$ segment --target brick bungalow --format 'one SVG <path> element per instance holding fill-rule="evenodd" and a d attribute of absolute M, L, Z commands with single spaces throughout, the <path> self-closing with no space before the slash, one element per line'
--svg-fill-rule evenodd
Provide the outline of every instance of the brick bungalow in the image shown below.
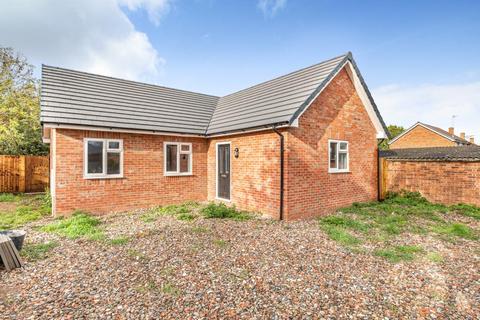
<path fill-rule="evenodd" d="M 393 139 L 389 143 L 391 149 L 416 148 L 441 147 L 447 147 L 471 145 L 474 144 L 473 136 L 469 141 L 465 139 L 465 132 L 460 133 L 460 136 L 455 135 L 453 127 L 450 127 L 448 131 L 442 129 L 438 127 L 423 123 L 418 122 Z"/>
<path fill-rule="evenodd" d="M 388 136 L 385 125 L 350 52 L 349 53 L 225 96 L 219 97 L 47 66 L 42 66 L 41 117 L 45 140 L 51 144 L 51 188 L 54 215 L 64 215 L 78 209 L 98 214 L 193 201 L 225 201 L 242 209 L 265 213 L 279 219 L 297 219 L 315 216 L 352 203 L 377 199 L 378 175 L 377 140 Z"/>

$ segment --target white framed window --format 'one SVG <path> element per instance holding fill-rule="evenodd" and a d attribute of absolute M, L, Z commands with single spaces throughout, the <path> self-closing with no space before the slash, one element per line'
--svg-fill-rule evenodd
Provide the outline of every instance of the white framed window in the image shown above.
<path fill-rule="evenodd" d="M 328 171 L 331 173 L 349 172 L 349 144 L 347 141 L 335 140 L 328 140 L 329 150 L 329 167 Z"/>
<path fill-rule="evenodd" d="M 192 143 L 174 142 L 164 142 L 164 175 L 169 176 L 188 175 L 192 175 Z"/>
<path fill-rule="evenodd" d="M 123 177 L 123 140 L 119 139 L 110 139 L 88 138 L 84 138 L 84 177 L 88 179 L 117 178 Z"/>

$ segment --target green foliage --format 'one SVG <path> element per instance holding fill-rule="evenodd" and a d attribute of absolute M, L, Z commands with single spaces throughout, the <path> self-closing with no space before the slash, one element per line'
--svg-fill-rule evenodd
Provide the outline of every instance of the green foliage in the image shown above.
<path fill-rule="evenodd" d="M 458 214 L 474 218 L 475 219 L 480 220 L 480 207 L 472 206 L 474 205 L 462 204 L 456 204 L 458 205 L 454 205 L 450 206 L 450 210 L 451 210 Z"/>
<path fill-rule="evenodd" d="M 472 240 L 478 239 L 478 237 L 473 229 L 464 224 L 460 223 L 453 223 L 451 224 L 443 224 L 432 227 L 432 231 L 441 235 L 449 237 L 457 237 Z"/>
<path fill-rule="evenodd" d="M 42 143 L 41 136 L 42 136 L 39 118 L 40 114 L 40 105 L 38 91 L 38 82 L 33 76 L 33 66 L 28 63 L 25 58 L 11 48 L 0 47 L 0 154 L 21 155 L 31 154 L 36 155 L 43 155 L 48 154 L 48 146 Z"/>
<path fill-rule="evenodd" d="M 49 242 L 38 244 L 25 244 L 21 252 L 21 255 L 27 259 L 31 261 L 43 260 L 44 259 L 48 256 L 48 254 L 51 250 L 59 245 L 58 242 L 54 241 L 49 241 Z"/>
<path fill-rule="evenodd" d="M 200 210 L 201 214 L 206 218 L 218 218 L 222 219 L 226 218 L 235 220 L 240 221 L 248 220 L 252 218 L 252 216 L 246 212 L 236 210 L 235 206 L 228 206 L 223 203 L 218 204 L 212 202 Z"/>
<path fill-rule="evenodd" d="M 18 201 L 18 196 L 17 196 L 13 194 L 7 193 L 3 193 L 1 194 L 0 195 L 0 202 L 14 202 Z"/>
<path fill-rule="evenodd" d="M 103 232 L 99 228 L 101 221 L 97 218 L 80 211 L 76 211 L 71 217 L 59 220 L 50 224 L 41 227 L 41 230 L 45 232 L 54 233 L 71 239 L 75 239 L 83 237 L 93 240 L 102 240 L 104 237 Z"/>
<path fill-rule="evenodd" d="M 221 239 L 217 239 L 212 242 L 217 246 L 222 248 L 227 246 L 228 243 L 225 240 Z"/>
<path fill-rule="evenodd" d="M 436 263 L 440 263 L 444 261 L 444 259 L 442 255 L 436 252 L 431 252 L 426 255 L 426 258 L 432 262 Z"/>
<path fill-rule="evenodd" d="M 127 244 L 130 240 L 129 238 L 124 236 L 119 236 L 121 237 L 118 237 L 111 239 L 108 240 L 108 243 L 115 246 L 119 246 Z"/>
<path fill-rule="evenodd" d="M 181 293 L 181 291 L 171 283 L 167 283 L 163 285 L 161 289 L 161 292 L 167 295 L 175 296 L 175 297 L 180 295 Z"/>
<path fill-rule="evenodd" d="M 13 210 L 8 212 L 0 212 L 0 230 L 5 229 L 12 229 L 17 228 L 23 226 L 28 223 L 38 220 L 45 216 L 49 215 L 51 212 L 51 208 L 43 205 L 39 202 L 37 197 L 25 197 L 20 195 L 14 196 L 13 201 L 19 205 L 15 206 Z"/>
<path fill-rule="evenodd" d="M 380 149 L 387 150 L 389 147 L 388 143 L 392 140 L 397 136 L 404 132 L 406 130 L 401 126 L 393 125 L 389 125 L 387 128 L 390 133 L 391 137 L 391 139 L 384 140 L 380 145 Z"/>
<path fill-rule="evenodd" d="M 199 207 L 200 203 L 189 201 L 179 205 L 170 205 L 163 207 L 156 207 L 148 211 L 140 217 L 145 222 L 152 222 L 156 221 L 158 217 L 162 216 L 167 215 L 175 216 L 178 220 L 190 221 L 196 218 L 197 216 L 193 214 L 194 210 Z"/>
<path fill-rule="evenodd" d="M 42 200 L 43 200 L 43 205 L 46 207 L 51 208 L 52 206 L 52 201 L 51 192 L 49 188 L 48 187 L 45 189 L 45 193 Z"/>
<path fill-rule="evenodd" d="M 416 254 L 423 252 L 423 249 L 417 246 L 408 246 L 396 246 L 390 249 L 385 249 L 375 250 L 374 254 L 381 257 L 385 258 L 391 262 L 395 263 L 403 261 L 410 261 L 414 259 Z"/>
<path fill-rule="evenodd" d="M 332 240 L 336 241 L 345 246 L 351 246 L 356 245 L 361 243 L 361 240 L 347 232 L 346 230 L 340 227 L 333 226 L 331 225 L 326 224 L 321 226 L 321 227 L 327 234 Z"/>
<path fill-rule="evenodd" d="M 369 229 L 368 225 L 362 222 L 346 216 L 339 216 L 331 215 L 333 216 L 328 216 L 320 218 L 319 220 L 322 225 L 327 225 L 345 228 L 350 229 L 357 231 L 365 232 Z"/>

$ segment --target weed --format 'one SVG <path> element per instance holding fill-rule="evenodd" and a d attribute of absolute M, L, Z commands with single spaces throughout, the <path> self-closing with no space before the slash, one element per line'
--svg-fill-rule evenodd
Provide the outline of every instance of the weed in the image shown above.
<path fill-rule="evenodd" d="M 228 243 L 225 240 L 219 239 L 215 240 L 212 242 L 217 246 L 222 248 L 227 246 Z"/>
<path fill-rule="evenodd" d="M 422 252 L 423 250 L 422 248 L 415 246 L 396 246 L 390 249 L 383 249 L 375 250 L 374 253 L 376 255 L 384 258 L 391 262 L 395 263 L 403 261 L 410 261 L 414 259 L 416 254 Z"/>
<path fill-rule="evenodd" d="M 199 234 L 203 233 L 206 233 L 210 231 L 211 230 L 205 227 L 200 226 L 196 226 L 191 228 L 190 227 L 190 231 L 193 233 Z"/>
<path fill-rule="evenodd" d="M 190 221 L 194 220 L 197 216 L 189 212 L 187 213 L 180 213 L 177 217 L 178 220 L 186 221 Z"/>
<path fill-rule="evenodd" d="M 0 229 L 11 229 L 19 227 L 31 222 L 41 219 L 41 218 L 50 214 L 50 208 L 45 207 L 41 206 L 37 208 L 30 206 L 19 206 L 12 212 L 0 213 Z"/>
<path fill-rule="evenodd" d="M 475 219 L 480 220 L 480 207 L 472 206 L 474 205 L 462 204 L 458 204 L 456 205 L 450 206 L 450 210 L 458 214 L 474 218 Z"/>
<path fill-rule="evenodd" d="M 19 198 L 19 196 L 9 193 L 3 193 L 1 194 L 0 195 L 0 202 L 17 202 Z"/>
<path fill-rule="evenodd" d="M 433 226 L 432 231 L 441 235 L 444 235 L 448 237 L 453 237 L 452 236 L 471 240 L 475 240 L 479 238 L 478 237 L 475 233 L 473 229 L 464 224 L 460 223 L 451 223 L 453 224 L 448 224 Z"/>
<path fill-rule="evenodd" d="M 436 252 L 431 252 L 426 255 L 426 258 L 432 262 L 436 263 L 440 263 L 444 261 L 444 259 L 442 255 Z"/>
<path fill-rule="evenodd" d="M 170 283 L 167 283 L 163 285 L 161 289 L 161 292 L 167 295 L 175 296 L 179 296 L 181 292 L 180 291 L 179 289 L 174 286 L 174 285 Z"/>
<path fill-rule="evenodd" d="M 361 243 L 360 239 L 357 238 L 353 236 L 346 231 L 342 228 L 326 224 L 327 225 L 322 225 L 322 229 L 328 234 L 331 239 L 338 242 L 343 245 L 348 246 L 356 245 Z"/>
<path fill-rule="evenodd" d="M 38 244 L 28 244 L 24 246 L 22 252 L 21 250 L 21 255 L 25 257 L 27 259 L 32 261 L 41 260 L 45 259 L 48 255 L 48 254 L 51 250 L 59 245 L 58 242 L 54 241 L 49 241 L 49 242 Z"/>
<path fill-rule="evenodd" d="M 118 237 L 108 240 L 108 243 L 115 246 L 119 246 L 124 245 L 128 243 L 130 239 L 129 238 L 124 236 L 119 236 L 121 237 Z"/>
<path fill-rule="evenodd" d="M 228 206 L 223 203 L 218 204 L 216 203 L 210 203 L 205 207 L 201 209 L 201 214 L 206 218 L 218 218 L 222 219 L 226 218 L 235 220 L 240 221 L 249 220 L 253 216 L 246 212 L 242 211 L 237 211 L 235 206 Z"/>
<path fill-rule="evenodd" d="M 345 216 L 329 216 L 318 219 L 322 225 L 326 225 L 352 229 L 356 231 L 367 232 L 370 227 L 370 226 L 362 222 L 356 220 L 352 218 Z"/>
<path fill-rule="evenodd" d="M 59 220 L 50 224 L 41 227 L 41 231 L 53 233 L 72 239 L 76 239 L 81 237 L 85 237 L 89 239 L 95 240 L 99 240 L 103 239 L 103 232 L 99 228 L 100 220 L 83 212 L 77 211 L 71 217 Z"/>

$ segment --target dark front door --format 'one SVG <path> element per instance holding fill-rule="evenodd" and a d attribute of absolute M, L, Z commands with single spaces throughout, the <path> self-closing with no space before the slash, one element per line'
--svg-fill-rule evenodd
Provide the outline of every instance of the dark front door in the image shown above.
<path fill-rule="evenodd" d="M 217 163 L 217 197 L 224 199 L 230 199 L 230 144 L 218 144 Z"/>

